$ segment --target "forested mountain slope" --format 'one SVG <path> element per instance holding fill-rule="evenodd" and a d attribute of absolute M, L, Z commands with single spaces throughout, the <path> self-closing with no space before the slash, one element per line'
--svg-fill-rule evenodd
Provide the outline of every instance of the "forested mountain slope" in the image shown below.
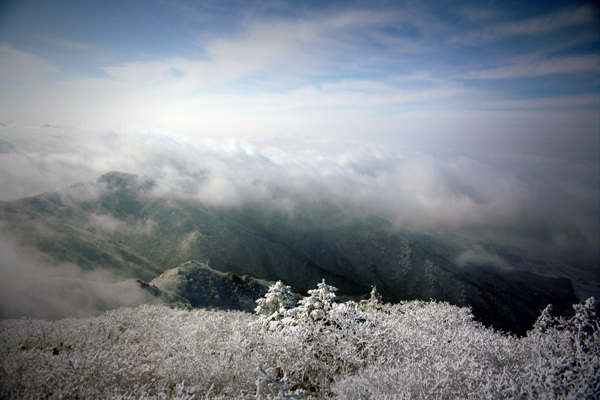
<path fill-rule="evenodd" d="M 149 283 L 149 289 L 157 288 L 168 303 L 182 303 L 194 307 L 240 310 L 252 312 L 256 306 L 255 300 L 266 294 L 269 286 L 269 282 L 257 279 L 247 275 L 239 276 L 231 272 L 225 273 L 214 270 L 207 265 L 194 261 L 189 261 L 165 272 Z"/>
<path fill-rule="evenodd" d="M 503 249 L 501 265 L 483 261 L 459 265 L 456 260 L 465 247 L 447 238 L 405 231 L 376 216 L 363 215 L 329 204 L 305 202 L 289 211 L 255 204 L 234 207 L 208 206 L 196 201 L 159 192 L 153 180 L 129 174 L 114 172 L 103 175 L 97 182 L 79 184 L 55 193 L 49 193 L 0 204 L 0 216 L 4 229 L 22 245 L 39 251 L 56 262 L 72 262 L 85 269 L 106 268 L 125 278 L 136 278 L 149 282 L 164 272 L 190 260 L 205 262 L 216 270 L 274 281 L 280 279 L 302 293 L 324 278 L 338 287 L 344 295 L 364 295 L 374 284 L 388 301 L 434 299 L 471 307 L 476 318 L 497 328 L 522 333 L 531 327 L 540 310 L 552 302 L 557 313 L 569 313 L 576 299 L 570 280 L 544 277 L 527 272 L 522 260 Z M 499 258 L 498 250 L 476 242 L 476 247 L 494 260 Z"/>

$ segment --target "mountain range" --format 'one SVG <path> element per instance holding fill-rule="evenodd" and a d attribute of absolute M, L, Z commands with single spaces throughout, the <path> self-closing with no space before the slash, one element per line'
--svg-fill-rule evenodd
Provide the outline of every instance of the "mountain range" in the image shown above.
<path fill-rule="evenodd" d="M 23 247 L 42 254 L 49 263 L 71 262 L 83 269 L 108 269 L 123 278 L 136 278 L 169 295 L 171 300 L 198 306 L 252 310 L 254 299 L 265 293 L 269 281 L 281 280 L 299 293 L 304 293 L 323 279 L 339 288 L 339 295 L 360 296 L 369 292 L 373 284 L 387 301 L 434 299 L 472 308 L 473 314 L 486 325 L 520 334 L 531 328 L 540 311 L 552 303 L 557 314 L 569 314 L 577 300 L 571 280 L 538 275 L 527 268 L 528 261 L 504 248 L 440 235 L 410 232 L 397 227 L 381 217 L 344 209 L 334 204 L 304 202 L 289 210 L 254 204 L 227 207 L 210 206 L 190 198 L 157 193 L 155 181 L 149 178 L 118 172 L 109 172 L 94 182 L 77 184 L 59 191 L 0 203 L 1 227 Z M 465 254 L 465 249 L 474 249 L 487 256 L 460 263 L 460 254 Z"/>

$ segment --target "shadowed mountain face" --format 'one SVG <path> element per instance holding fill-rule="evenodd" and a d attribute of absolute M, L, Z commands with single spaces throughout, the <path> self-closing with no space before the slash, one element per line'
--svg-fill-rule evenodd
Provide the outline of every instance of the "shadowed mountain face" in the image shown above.
<path fill-rule="evenodd" d="M 342 295 L 363 295 L 374 284 L 388 300 L 435 299 L 473 308 L 474 315 L 488 325 L 518 333 L 530 329 L 541 309 L 552 302 L 557 313 L 570 313 L 572 304 L 577 302 L 570 280 L 544 277 L 525 272 L 523 261 L 501 249 L 491 250 L 476 244 L 492 261 L 502 259 L 503 265 L 474 257 L 468 263 L 456 261 L 459 254 L 464 254 L 464 243 L 444 238 L 398 230 L 382 218 L 353 215 L 331 204 L 306 204 L 289 212 L 253 205 L 234 208 L 209 207 L 197 202 L 157 194 L 152 180 L 132 175 L 114 172 L 101 176 L 96 183 L 75 185 L 59 192 L 0 203 L 0 215 L 4 229 L 22 245 L 33 248 L 59 262 L 73 262 L 85 269 L 103 268 L 111 270 L 124 277 L 150 281 L 164 272 L 190 260 L 205 262 L 215 270 L 270 280 L 281 280 L 300 291 L 312 288 L 322 279 L 339 288 Z M 187 285 L 185 290 L 188 301 L 200 287 Z M 240 305 L 232 308 L 249 309 L 247 305 Z M 205 299 L 196 302 L 205 306 Z"/>
<path fill-rule="evenodd" d="M 149 289 L 158 288 L 159 293 L 167 302 L 187 304 L 192 307 L 214 308 L 223 309 L 241 310 L 249 312 L 253 312 L 256 306 L 255 300 L 266 294 L 272 282 L 256 279 L 248 275 L 240 276 L 230 272 L 226 273 L 215 271 L 206 264 L 195 261 L 188 261 L 175 268 L 170 269 L 151 281 Z"/>

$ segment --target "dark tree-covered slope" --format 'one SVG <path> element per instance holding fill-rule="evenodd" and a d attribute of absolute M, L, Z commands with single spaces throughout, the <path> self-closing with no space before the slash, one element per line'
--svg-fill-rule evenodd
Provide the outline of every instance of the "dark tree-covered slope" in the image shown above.
<path fill-rule="evenodd" d="M 551 302 L 558 313 L 570 313 L 572 304 L 577 302 L 571 282 L 566 279 L 549 278 L 523 272 L 524 268 L 500 268 L 486 264 L 459 266 L 454 261 L 462 246 L 446 237 L 414 233 L 396 228 L 385 220 L 374 216 L 357 215 L 331 204 L 304 203 L 289 211 L 273 209 L 257 204 L 234 207 L 211 207 L 192 200 L 157 192 L 154 181 L 134 175 L 114 172 L 103 175 L 97 182 L 76 185 L 55 193 L 49 193 L 0 204 L 0 216 L 4 229 L 22 245 L 38 251 L 56 262 L 73 262 L 85 269 L 102 268 L 111 270 L 124 277 L 141 279 L 148 282 L 164 272 L 190 260 L 205 262 L 215 270 L 270 280 L 281 280 L 301 291 L 310 288 L 323 279 L 339 288 L 342 295 L 360 295 L 368 292 L 372 284 L 389 300 L 434 299 L 471 307 L 476 317 L 485 323 L 504 330 L 522 333 L 531 327 L 540 310 Z M 517 264 L 523 262 L 504 251 L 503 258 Z"/>

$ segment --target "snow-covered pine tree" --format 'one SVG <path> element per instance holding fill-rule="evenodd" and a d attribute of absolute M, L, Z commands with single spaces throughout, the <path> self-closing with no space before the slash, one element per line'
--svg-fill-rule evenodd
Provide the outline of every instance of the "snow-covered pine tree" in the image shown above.
<path fill-rule="evenodd" d="M 264 297 L 256 300 L 257 306 L 255 309 L 255 313 L 269 321 L 280 319 L 285 316 L 285 312 L 295 306 L 296 302 L 289 286 L 285 285 L 280 281 L 278 281 L 271 286 Z"/>
<path fill-rule="evenodd" d="M 362 311 L 374 311 L 382 309 L 383 302 L 382 298 L 374 285 L 372 287 L 370 294 L 370 298 L 367 300 L 361 300 L 358 305 L 358 309 Z"/>
<path fill-rule="evenodd" d="M 309 296 L 301 300 L 299 305 L 295 311 L 299 317 L 307 317 L 313 320 L 320 320 L 325 319 L 330 311 L 331 311 L 340 303 L 335 293 L 338 289 L 336 287 L 326 284 L 324 279 L 317 286 L 317 288 L 308 291 Z"/>

